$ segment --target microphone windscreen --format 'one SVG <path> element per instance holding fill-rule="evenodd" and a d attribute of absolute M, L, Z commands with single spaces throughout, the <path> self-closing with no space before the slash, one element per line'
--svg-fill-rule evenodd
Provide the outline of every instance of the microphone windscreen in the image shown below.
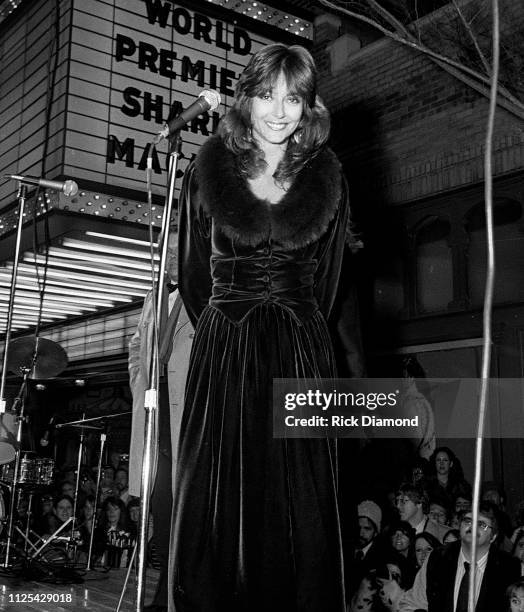
<path fill-rule="evenodd" d="M 63 191 L 66 196 L 73 196 L 77 194 L 78 192 L 78 186 L 76 182 L 72 180 L 67 180 L 64 184 Z"/>

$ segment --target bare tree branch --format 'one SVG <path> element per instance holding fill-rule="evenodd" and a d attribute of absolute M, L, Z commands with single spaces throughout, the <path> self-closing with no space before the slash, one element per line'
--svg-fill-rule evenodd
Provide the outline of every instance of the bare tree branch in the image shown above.
<path fill-rule="evenodd" d="M 383 8 L 376 0 L 365 0 L 370 6 L 373 9 L 385 19 L 389 23 L 394 27 L 396 31 L 409 37 L 409 33 L 406 27 L 399 21 L 388 11 Z"/>
<path fill-rule="evenodd" d="M 329 0 L 318 0 L 320 4 L 368 24 L 379 30 L 388 37 L 428 56 L 438 65 L 448 73 L 489 99 L 490 85 L 490 79 L 481 73 L 461 63 L 434 51 L 418 41 L 413 35 L 408 32 L 403 36 L 382 26 L 377 20 L 349 9 L 340 6 Z M 503 87 L 499 87 L 498 104 L 520 119 L 524 119 L 524 104 Z"/>
<path fill-rule="evenodd" d="M 480 47 L 476 38 L 471 28 L 470 24 L 466 19 L 461 9 L 456 0 L 452 0 L 455 9 L 474 46 L 485 69 L 488 76 L 491 75 L 491 67 Z"/>

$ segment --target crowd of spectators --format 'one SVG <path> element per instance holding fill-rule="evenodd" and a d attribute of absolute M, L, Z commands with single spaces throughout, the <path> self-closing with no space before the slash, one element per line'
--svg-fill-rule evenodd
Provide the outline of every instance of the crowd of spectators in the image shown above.
<path fill-rule="evenodd" d="M 483 482 L 477 531 L 472 527 L 472 487 L 464 477 L 460 462 L 453 450 L 447 447 L 438 447 L 427 461 L 418 459 L 410 472 L 411 478 L 393 490 L 384 504 L 384 497 L 362 499 L 358 505 L 358 539 L 352 551 L 346 551 L 349 612 L 416 612 L 420 610 L 451 612 L 467 610 L 467 586 L 472 538 L 477 535 L 477 612 L 524 611 L 524 519 L 524 510 L 511 518 L 506 511 L 504 490 L 494 482 Z"/>
<path fill-rule="evenodd" d="M 418 610 L 458 611 L 460 595 L 457 585 L 462 571 L 458 558 L 468 552 L 473 531 L 471 518 L 472 488 L 464 476 L 459 459 L 449 447 L 438 447 L 427 461 L 418 459 L 408 472 L 412 477 L 391 492 L 387 499 L 362 498 L 358 506 L 358 538 L 353 549 L 345 551 L 348 598 L 348 612 L 414 612 Z M 101 469 L 99 490 L 96 496 L 97 470 L 82 466 L 76 491 L 76 469 L 66 467 L 55 475 L 55 484 L 45 487 L 19 487 L 15 515 L 15 541 L 20 548 L 27 547 L 22 534 L 28 535 L 32 546 L 38 546 L 51 538 L 47 551 L 65 550 L 63 557 L 77 564 L 86 564 L 90 548 L 92 566 L 123 567 L 128 565 L 137 535 L 141 500 L 129 495 L 127 466 L 126 462 L 115 465 L 106 465 Z M 524 610 L 524 577 L 524 553 L 524 505 L 518 515 L 511 518 L 506 511 L 504 490 L 494 482 L 484 482 L 482 489 L 478 534 L 478 557 L 482 570 L 479 577 L 479 612 Z M 442 593 L 451 593 L 448 605 L 438 599 Z M 483 581 L 489 581 L 489 597 L 482 589 Z M 2 528 L 0 540 L 6 538 L 5 515 Z M 155 565 L 154 550 L 150 549 L 150 564 Z M 451 575 L 442 568 L 452 567 Z"/>
<path fill-rule="evenodd" d="M 129 496 L 127 463 L 116 465 L 105 465 L 101 470 L 99 491 L 96 496 L 97 469 L 82 465 L 77 489 L 76 468 L 66 467 L 55 474 L 54 482 L 46 487 L 17 486 L 14 520 L 14 542 L 19 550 L 33 549 L 48 541 L 44 554 L 49 557 L 51 551 L 64 550 L 64 559 L 76 564 L 86 564 L 89 549 L 92 553 L 91 564 L 109 567 L 123 567 L 128 564 L 137 537 L 140 507 L 140 499 Z M 6 538 L 8 501 L 10 497 L 10 489 L 8 481 L 0 491 L 4 509 L 0 524 L 0 540 Z"/>

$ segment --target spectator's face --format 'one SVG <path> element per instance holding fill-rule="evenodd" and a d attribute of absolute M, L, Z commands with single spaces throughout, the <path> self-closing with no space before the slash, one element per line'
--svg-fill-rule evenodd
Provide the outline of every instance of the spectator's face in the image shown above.
<path fill-rule="evenodd" d="M 518 587 L 511 596 L 510 601 L 510 612 L 524 612 L 524 589 Z"/>
<path fill-rule="evenodd" d="M 86 501 L 84 505 L 83 510 L 84 517 L 86 521 L 90 521 L 92 519 L 94 508 L 93 504 L 89 501 Z"/>
<path fill-rule="evenodd" d="M 121 511 L 120 513 L 120 508 L 116 505 L 109 503 L 106 509 L 106 515 L 107 519 L 110 524 L 117 524 L 120 519 Z"/>
<path fill-rule="evenodd" d="M 408 536 L 401 530 L 397 530 L 392 536 L 391 540 L 393 548 L 399 552 L 405 552 L 409 548 L 410 540 Z"/>
<path fill-rule="evenodd" d="M 123 491 L 127 486 L 128 482 L 128 478 L 127 473 L 123 470 L 118 470 L 115 475 L 114 484 L 116 488 L 119 492 Z"/>
<path fill-rule="evenodd" d="M 420 536 L 416 541 L 415 546 L 415 553 L 417 564 L 420 568 L 431 551 L 432 552 L 433 548 L 430 543 Z"/>
<path fill-rule="evenodd" d="M 471 508 L 471 501 L 463 497 L 457 497 L 456 501 L 455 502 L 455 512 L 458 513 L 466 511 L 469 511 Z"/>
<path fill-rule="evenodd" d="M 458 540 L 458 539 L 454 533 L 450 532 L 447 534 L 446 534 L 443 540 L 443 544 L 447 544 Z"/>
<path fill-rule="evenodd" d="M 482 497 L 482 501 L 488 501 L 494 503 L 496 506 L 501 507 L 502 505 L 502 500 L 500 494 L 495 490 L 488 490 L 483 493 Z"/>
<path fill-rule="evenodd" d="M 436 523 L 442 525 L 446 525 L 446 513 L 445 508 L 436 503 L 432 503 L 428 514 L 431 519 Z"/>
<path fill-rule="evenodd" d="M 62 486 L 61 491 L 62 495 L 67 495 L 73 498 L 74 500 L 75 494 L 75 488 L 72 484 L 68 483 L 67 483 Z"/>
<path fill-rule="evenodd" d="M 480 548 L 486 548 L 495 538 L 493 531 L 492 521 L 490 517 L 484 515 L 479 513 L 477 532 L 477 546 Z M 461 541 L 471 545 L 472 541 L 473 528 L 472 523 L 472 512 L 467 512 L 462 519 L 460 527 L 460 533 Z"/>
<path fill-rule="evenodd" d="M 400 494 L 396 499 L 396 506 L 399 512 L 401 520 L 409 522 L 417 513 L 421 504 L 416 504 L 408 497 L 404 494 Z"/>
<path fill-rule="evenodd" d="M 516 543 L 514 552 L 514 556 L 520 559 L 521 563 L 524 562 L 524 535 L 522 535 L 518 540 Z"/>
<path fill-rule="evenodd" d="M 70 502 L 65 499 L 60 500 L 55 508 L 55 513 L 59 520 L 64 521 L 72 517 L 73 513 L 73 508 Z"/>
<path fill-rule="evenodd" d="M 113 484 L 114 478 L 114 470 L 111 468 L 105 468 L 102 470 L 101 477 L 101 486 L 109 487 Z"/>
<path fill-rule="evenodd" d="M 140 511 L 140 507 L 138 506 L 132 506 L 129 510 L 129 514 L 130 520 L 134 523 L 138 523 L 139 519 Z"/>
<path fill-rule="evenodd" d="M 108 487 L 102 487 L 100 493 L 100 503 L 103 503 L 106 499 L 114 494 L 114 492 L 112 488 Z"/>
<path fill-rule="evenodd" d="M 95 487 L 96 486 L 94 482 L 91 478 L 86 476 L 81 480 L 80 487 L 83 492 L 89 494 L 94 493 Z"/>
<path fill-rule="evenodd" d="M 69 470 L 65 472 L 64 471 L 63 479 L 68 481 L 73 482 L 76 480 L 76 472 L 73 470 Z"/>
<path fill-rule="evenodd" d="M 52 511 L 53 507 L 52 499 L 43 499 L 42 502 L 42 512 L 44 513 L 48 513 Z"/>
<path fill-rule="evenodd" d="M 359 544 L 362 549 L 369 544 L 374 538 L 376 534 L 375 528 L 372 522 L 368 518 L 364 517 L 359 517 Z"/>
<path fill-rule="evenodd" d="M 442 475 L 444 476 L 448 475 L 452 464 L 448 455 L 446 452 L 441 451 L 436 454 L 435 460 L 435 464 L 436 470 L 438 475 Z"/>

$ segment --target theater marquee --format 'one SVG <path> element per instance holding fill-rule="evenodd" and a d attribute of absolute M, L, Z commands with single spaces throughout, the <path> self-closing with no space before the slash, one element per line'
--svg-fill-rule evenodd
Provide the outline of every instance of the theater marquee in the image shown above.
<path fill-rule="evenodd" d="M 232 102 L 236 81 L 253 53 L 262 46 L 272 41 L 233 23 L 173 3 L 156 0 L 129 0 L 125 2 L 90 0 L 74 4 L 71 40 L 70 79 L 65 173 L 94 182 L 144 191 L 145 180 L 144 171 L 150 142 L 172 113 L 176 114 L 192 103 L 203 89 L 210 88 L 221 92 L 222 103 L 218 110 L 196 119 L 183 130 L 182 155 L 179 168 L 182 172 L 206 138 L 215 130 L 220 117 Z M 163 143 L 153 158 L 155 192 L 163 195 L 165 183 L 165 153 L 167 146 Z"/>

